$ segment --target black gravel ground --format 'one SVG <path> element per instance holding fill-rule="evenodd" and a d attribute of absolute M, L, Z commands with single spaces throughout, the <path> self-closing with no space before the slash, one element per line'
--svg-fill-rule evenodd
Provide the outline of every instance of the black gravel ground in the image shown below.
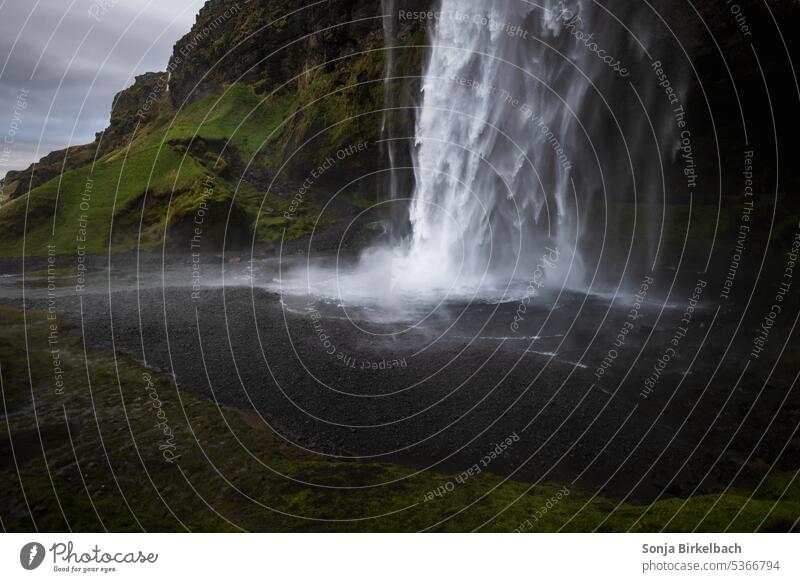
<path fill-rule="evenodd" d="M 511 328 L 519 304 L 472 304 L 459 316 L 462 306 L 454 305 L 404 334 L 394 325 L 350 321 L 339 308 L 316 303 L 307 311 L 300 300 L 287 307 L 275 293 L 248 286 L 207 288 L 192 296 L 190 262 L 184 261 L 172 271 L 185 274 L 185 286 L 173 281 L 165 288 L 151 275 L 140 279 L 138 291 L 130 262 L 114 273 L 111 293 L 100 284 L 78 297 L 68 281 L 55 303 L 62 316 L 81 323 L 88 346 L 128 353 L 156 370 L 174 375 L 181 390 L 202 394 L 226 407 L 256 410 L 274 431 L 290 442 L 323 455 L 394 462 L 459 472 L 479 462 L 498 443 L 513 435 L 521 437 L 491 463 L 490 470 L 519 480 L 572 482 L 589 491 L 646 502 L 658 496 L 717 491 L 760 477 L 759 467 L 799 467 L 797 434 L 800 400 L 793 388 L 798 344 L 787 340 L 790 316 L 777 323 L 768 350 L 758 360 L 749 357 L 761 314 L 759 308 L 741 325 L 741 306 L 719 305 L 709 283 L 686 331 L 646 398 L 646 381 L 675 338 L 691 294 L 692 284 L 673 294 L 667 310 L 656 304 L 643 309 L 620 345 L 618 335 L 630 320 L 631 298 L 619 299 L 610 309 L 608 299 L 564 296 L 556 309 L 530 307 L 517 330 Z M 27 283 L 26 308 L 45 308 L 46 300 L 36 280 Z M 20 306 L 23 301 L 5 295 L 3 302 Z M 598 379 L 596 372 L 606 357 L 607 371 Z M 782 361 L 770 374 L 779 352 L 785 346 Z"/>

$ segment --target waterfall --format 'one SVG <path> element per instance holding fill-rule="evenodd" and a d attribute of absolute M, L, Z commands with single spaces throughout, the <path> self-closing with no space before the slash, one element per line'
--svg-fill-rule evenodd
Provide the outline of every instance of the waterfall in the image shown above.
<path fill-rule="evenodd" d="M 675 150 L 671 116 L 662 92 L 653 89 L 643 49 L 636 42 L 648 42 L 654 16 L 637 3 L 611 1 L 607 11 L 588 1 L 500 1 L 442 0 L 434 27 L 432 47 L 422 89 L 422 104 L 416 124 L 415 174 L 416 186 L 410 211 L 412 235 L 394 261 L 403 267 L 403 283 L 410 289 L 480 288 L 529 279 L 544 255 L 557 255 L 558 261 L 548 261 L 548 283 L 581 288 L 599 264 L 598 243 L 603 233 L 604 259 L 612 264 L 596 280 L 614 281 L 613 265 L 625 256 L 642 269 L 655 261 L 655 226 L 642 217 L 637 231 L 623 209 L 656 206 L 662 198 L 660 160 Z M 630 82 L 635 68 L 647 82 L 644 95 L 632 92 Z"/>
<path fill-rule="evenodd" d="M 397 158 L 397 144 L 392 140 L 393 136 L 389 130 L 390 112 L 396 105 L 392 88 L 392 81 L 395 71 L 395 51 L 391 46 L 395 43 L 396 33 L 396 0 L 381 0 L 381 6 L 383 14 L 383 27 L 386 46 L 385 61 L 383 103 L 384 109 L 381 127 L 381 140 L 384 145 L 385 153 L 389 163 L 389 174 L 386 180 L 388 194 L 383 197 L 389 200 L 395 200 L 398 196 L 398 182 L 396 174 Z"/>
<path fill-rule="evenodd" d="M 689 78 L 678 52 L 666 46 L 665 26 L 651 8 L 626 0 L 610 0 L 602 6 L 590 0 L 441 0 L 435 12 L 411 13 L 428 19 L 431 44 L 417 103 L 410 165 L 414 167 L 413 179 L 396 180 L 406 162 L 406 149 L 388 149 L 391 174 L 388 200 L 405 201 L 394 234 L 362 252 L 356 265 L 314 266 L 304 286 L 313 294 L 335 294 L 339 303 L 373 302 L 403 304 L 416 300 L 438 303 L 446 299 L 513 301 L 566 288 L 589 293 L 605 293 L 633 284 L 663 261 L 668 192 L 687 192 L 683 171 L 675 172 L 679 138 L 675 111 L 683 99 Z M 386 109 L 415 110 L 396 106 L 397 85 L 390 87 L 396 64 L 394 50 L 387 51 L 385 85 Z M 387 43 L 394 43 L 400 23 L 385 18 Z M 382 137 L 391 143 L 390 117 L 385 116 Z M 399 9 L 392 0 L 383 0 L 386 13 Z M 668 73 L 670 94 L 657 69 Z"/>

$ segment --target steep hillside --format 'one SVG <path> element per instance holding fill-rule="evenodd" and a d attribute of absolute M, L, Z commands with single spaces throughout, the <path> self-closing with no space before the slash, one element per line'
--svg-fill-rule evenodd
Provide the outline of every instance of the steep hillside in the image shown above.
<path fill-rule="evenodd" d="M 10 200 L 0 211 L 0 256 L 89 253 L 143 249 L 187 249 L 198 219 L 202 219 L 203 244 L 212 251 L 261 243 L 300 237 L 328 226 L 377 197 L 380 180 L 362 182 L 333 202 L 318 222 L 321 207 L 337 189 L 368 168 L 379 167 L 384 152 L 379 142 L 383 120 L 385 41 L 381 6 L 361 0 L 307 4 L 292 0 L 261 0 L 242 3 L 210 0 L 201 11 L 192 30 L 176 44 L 166 72 L 146 73 L 114 98 L 109 127 L 91 144 L 52 153 L 25 171 L 8 173 L 4 186 Z M 417 58 L 403 58 L 404 67 L 418 71 L 422 61 L 421 50 Z M 405 40 L 424 38 L 424 30 L 405 31 Z M 413 81 L 402 81 L 398 89 L 410 94 Z"/>

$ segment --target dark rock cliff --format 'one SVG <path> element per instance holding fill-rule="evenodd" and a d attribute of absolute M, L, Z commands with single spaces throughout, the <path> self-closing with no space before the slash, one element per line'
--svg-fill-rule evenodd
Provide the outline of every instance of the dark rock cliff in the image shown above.
<path fill-rule="evenodd" d="M 217 0 L 211 0 L 200 10 L 194 28 L 176 44 L 169 66 L 171 72 L 170 89 L 173 106 L 180 106 L 210 93 L 217 93 L 224 85 L 236 82 L 253 83 L 265 88 L 270 88 L 290 80 L 302 72 L 324 63 L 326 71 L 330 72 L 338 66 L 337 60 L 382 44 L 383 28 L 379 2 L 360 0 L 309 2 L 302 0 L 253 0 L 249 2 Z"/>
<path fill-rule="evenodd" d="M 111 151 L 123 145 L 125 141 L 134 131 L 137 127 L 141 127 L 155 120 L 164 107 L 164 95 L 168 87 L 169 78 L 167 74 L 162 72 L 154 73 L 150 72 L 136 77 L 133 85 L 117 94 L 112 104 L 109 127 L 105 131 L 98 134 L 96 141 L 101 144 L 101 153 Z"/>

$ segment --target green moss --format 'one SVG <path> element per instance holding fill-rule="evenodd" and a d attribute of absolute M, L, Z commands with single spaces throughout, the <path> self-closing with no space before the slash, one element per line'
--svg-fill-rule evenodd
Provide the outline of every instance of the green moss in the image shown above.
<path fill-rule="evenodd" d="M 298 79 L 297 84 L 298 101 L 295 115 L 282 130 L 280 159 L 288 158 L 295 148 L 304 147 L 294 155 L 303 167 L 316 167 L 316 163 L 334 154 L 339 149 L 348 145 L 376 139 L 380 132 L 380 125 L 382 118 L 384 51 L 373 49 L 357 56 L 339 61 L 333 71 L 327 71 L 320 67 L 312 69 Z"/>
<path fill-rule="evenodd" d="M 316 218 L 312 213 L 320 207 L 310 202 L 296 213 L 297 219 L 278 221 L 268 216 L 256 221 L 264 195 L 245 182 L 237 186 L 224 179 L 230 165 L 220 153 L 248 162 L 262 150 L 270 152 L 278 138 L 270 135 L 294 110 L 293 96 L 258 96 L 250 86 L 236 85 L 228 88 L 222 96 L 207 98 L 192 104 L 172 117 L 162 117 L 155 123 L 144 127 L 128 146 L 104 157 L 93 168 L 89 165 L 69 171 L 4 207 L 0 219 L 0 256 L 17 256 L 24 252 L 29 256 L 46 255 L 51 250 L 58 255 L 74 255 L 78 249 L 88 254 L 130 250 L 138 247 L 144 250 L 158 248 L 169 229 L 197 209 L 203 194 L 203 180 L 210 175 L 215 176 L 213 202 L 234 204 L 246 213 L 253 228 L 258 228 L 259 241 L 278 241 L 286 227 L 288 239 L 308 235 Z M 284 211 L 289 204 L 276 196 L 267 195 L 269 204 Z M 208 143 L 217 144 L 210 150 Z M 23 231 L 27 216 L 27 231 Z"/>
<path fill-rule="evenodd" d="M 195 102 L 177 113 L 162 136 L 166 142 L 195 139 L 197 138 L 224 142 L 236 149 L 245 164 L 258 152 L 275 139 L 274 133 L 277 127 L 293 113 L 294 97 L 289 94 L 260 96 L 250 86 L 238 84 L 228 87 L 221 96 L 210 96 Z"/>
<path fill-rule="evenodd" d="M 277 171 L 292 142 L 309 136 L 315 123 L 356 115 L 364 96 L 354 92 L 335 92 L 297 116 L 298 108 L 326 94 L 341 82 L 353 83 L 367 75 L 379 76 L 383 56 L 378 51 L 333 73 L 312 75 L 298 95 L 258 93 L 253 87 L 239 84 L 228 87 L 221 96 L 208 96 L 177 112 L 168 112 L 139 130 L 128 145 L 103 157 L 94 167 L 87 165 L 64 173 L 3 208 L 0 219 L 0 256 L 42 256 L 47 254 L 74 255 L 78 251 L 93 254 L 136 249 L 149 250 L 158 248 L 169 231 L 197 209 L 203 194 L 203 179 L 215 176 L 213 202 L 242 209 L 259 242 L 275 242 L 285 235 L 289 240 L 310 235 L 315 229 L 329 228 L 337 219 L 336 212 L 329 212 L 322 221 L 316 220 L 323 205 L 317 200 L 305 200 L 296 208 L 291 208 L 291 201 L 273 194 L 265 194 L 246 181 L 234 184 L 227 179 L 232 160 Z M 313 163 L 360 135 L 376 131 L 377 116 L 373 119 L 348 121 L 325 136 L 322 148 L 317 144 L 297 159 L 297 163 Z M 369 87 L 369 100 L 379 99 L 380 84 Z"/>
<path fill-rule="evenodd" d="M 192 158 L 185 158 L 168 146 L 137 151 L 116 153 L 101 160 L 93 167 L 87 166 L 66 172 L 61 177 L 50 181 L 4 207 L 0 219 L 1 225 L 10 225 L 0 236 L 0 254 L 10 256 L 24 254 L 31 256 L 48 254 L 48 245 L 52 245 L 56 255 L 75 254 L 79 249 L 88 254 L 98 254 L 108 251 L 110 235 L 115 216 L 145 192 L 165 193 L 190 187 L 204 172 L 204 167 Z M 18 232 L 17 225 L 24 225 L 26 212 L 28 216 L 28 228 L 26 232 Z"/>
<path fill-rule="evenodd" d="M 26 272 L 26 277 L 31 278 L 42 278 L 50 276 L 58 278 L 67 278 L 75 275 L 76 271 L 74 265 L 69 267 L 63 267 L 30 271 Z"/>

